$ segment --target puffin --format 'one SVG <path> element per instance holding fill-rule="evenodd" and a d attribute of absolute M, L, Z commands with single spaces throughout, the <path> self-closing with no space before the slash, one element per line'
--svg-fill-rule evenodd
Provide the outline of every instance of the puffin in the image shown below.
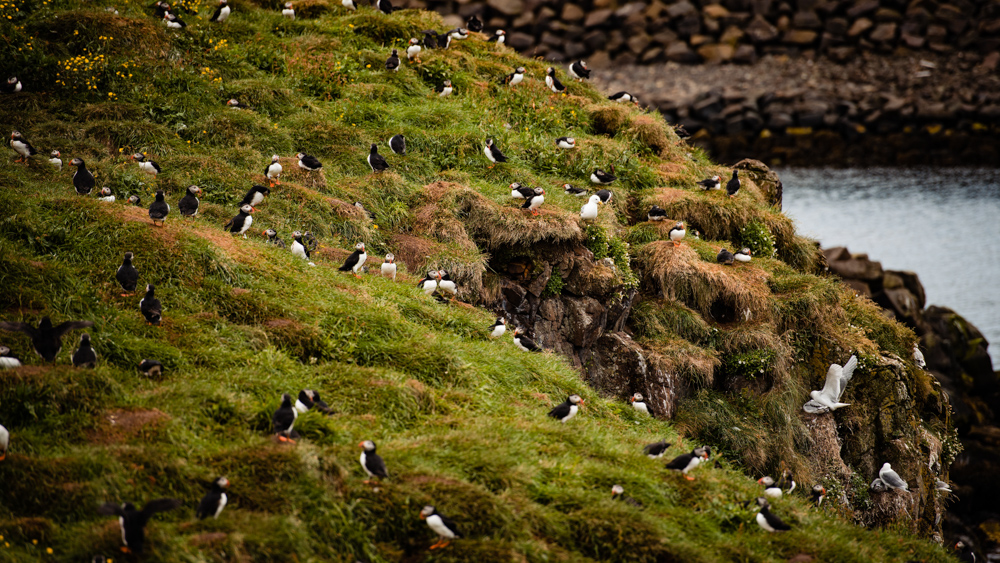
<path fill-rule="evenodd" d="M 546 73 L 545 84 L 553 93 L 558 94 L 566 92 L 566 87 L 560 82 L 556 76 L 554 67 L 547 67 Z"/>
<path fill-rule="evenodd" d="M 269 188 L 259 185 L 254 185 L 245 195 L 239 203 L 241 207 L 247 204 L 254 208 L 258 205 L 262 203 L 266 196 L 270 194 Z"/>
<path fill-rule="evenodd" d="M 298 162 L 298 166 L 307 171 L 314 171 L 321 170 L 323 166 L 321 162 L 315 157 L 301 152 L 296 155 Z"/>
<path fill-rule="evenodd" d="M 741 263 L 751 262 L 752 256 L 750 249 L 745 247 L 739 251 L 734 254 L 734 257 L 737 262 L 743 262 Z"/>
<path fill-rule="evenodd" d="M 576 143 L 575 138 L 569 137 L 558 137 L 555 141 L 557 147 L 564 149 L 571 149 L 576 148 Z"/>
<path fill-rule="evenodd" d="M 112 503 L 106 503 L 97 510 L 99 514 L 107 516 L 118 516 L 122 533 L 123 547 L 123 552 L 141 555 L 144 547 L 145 526 L 155 513 L 172 510 L 182 505 L 178 499 L 162 498 L 148 502 L 140 511 L 130 503 L 120 505 Z"/>
<path fill-rule="evenodd" d="M 264 172 L 265 175 L 270 184 L 270 187 L 275 187 L 276 184 L 280 186 L 280 176 L 283 170 L 283 168 L 279 161 L 280 159 L 279 155 L 274 154 L 271 159 L 271 163 L 266 166 Z"/>
<path fill-rule="evenodd" d="M 9 445 L 9 431 L 0 423 L 0 461 L 3 461 L 5 459 Z"/>
<path fill-rule="evenodd" d="M 457 285 L 455 281 L 453 281 L 445 270 L 438 270 L 438 289 L 445 293 L 449 294 L 450 297 L 454 297 L 457 293 Z"/>
<path fill-rule="evenodd" d="M 438 46 L 438 33 L 434 30 L 423 30 L 424 36 L 425 36 L 423 42 L 424 46 L 429 49 L 436 49 Z"/>
<path fill-rule="evenodd" d="M 319 392 L 309 389 L 305 389 L 300 391 L 294 405 L 295 410 L 303 414 L 313 409 L 326 414 L 333 414 L 333 410 L 329 406 L 329 405 L 320 399 Z"/>
<path fill-rule="evenodd" d="M 524 186 L 518 182 L 514 182 L 509 185 L 511 192 L 511 197 L 515 199 L 526 199 L 534 195 L 535 191 L 534 188 Z"/>
<path fill-rule="evenodd" d="M 273 433 L 279 441 L 296 443 L 292 436 L 293 427 L 298 415 L 298 411 L 293 407 L 291 394 L 283 393 L 281 404 L 274 413 L 272 418 L 273 428 Z"/>
<path fill-rule="evenodd" d="M 527 70 L 523 67 L 517 67 L 514 72 L 510 74 L 505 77 L 505 83 L 509 86 L 515 86 L 523 81 L 525 71 Z"/>
<path fill-rule="evenodd" d="M 450 37 L 455 40 L 462 40 L 467 39 L 469 35 L 469 29 L 459 27 L 452 30 L 448 32 Z"/>
<path fill-rule="evenodd" d="M 636 508 L 643 508 L 642 503 L 631 497 L 624 494 L 624 489 L 621 485 L 615 484 L 612 488 L 612 500 L 617 501 L 622 501 Z"/>
<path fill-rule="evenodd" d="M 391 14 L 395 9 L 390 1 L 391 0 L 378 0 L 376 5 L 379 11 L 386 14 Z"/>
<path fill-rule="evenodd" d="M 821 485 L 817 484 L 812 487 L 811 494 L 813 500 L 817 506 L 820 506 L 826 495 L 826 489 Z"/>
<path fill-rule="evenodd" d="M 516 346 L 523 351 L 528 352 L 540 352 L 542 350 L 534 341 L 524 334 L 520 328 L 515 328 L 513 335 L 513 340 Z"/>
<path fill-rule="evenodd" d="M 299 231 L 294 231 L 292 235 L 293 239 L 290 250 L 293 255 L 308 261 L 310 260 L 309 250 L 303 242 L 303 233 Z"/>
<path fill-rule="evenodd" d="M 563 423 L 565 423 L 576 415 L 580 407 L 584 402 L 578 394 L 573 394 L 568 396 L 564 402 L 554 407 L 549 411 L 548 416 L 556 419 Z"/>
<path fill-rule="evenodd" d="M 740 180 L 738 176 L 738 170 L 733 170 L 732 178 L 728 182 L 726 188 L 728 196 L 732 198 L 736 196 L 740 190 L 741 184 Z"/>
<path fill-rule="evenodd" d="M 148 213 L 155 227 L 158 221 L 162 228 L 165 224 L 165 219 L 169 213 L 170 209 L 170 205 L 164 201 L 164 192 L 161 190 L 157 190 L 155 194 L 155 200 L 150 205 L 148 209 Z"/>
<path fill-rule="evenodd" d="M 96 353 L 92 348 L 90 335 L 84 332 L 81 336 L 79 347 L 72 356 L 72 364 L 78 368 L 88 368 L 92 369 L 96 367 L 97 357 Z"/>
<path fill-rule="evenodd" d="M 370 147 L 370 153 L 367 158 L 368 163 L 372 169 L 373 173 L 378 173 L 387 170 L 389 166 L 385 159 L 378 153 L 377 146 L 374 142 Z"/>
<path fill-rule="evenodd" d="M 569 64 L 568 71 L 573 78 L 581 81 L 590 78 L 591 70 L 589 69 L 584 61 L 580 60 Z"/>
<path fill-rule="evenodd" d="M 49 162 L 54 166 L 55 166 L 58 171 L 61 171 L 64 162 L 60 159 L 61 155 L 60 151 L 56 150 L 51 150 Z"/>
<path fill-rule="evenodd" d="M 5 93 L 18 93 L 22 91 L 22 84 L 16 76 L 8 77 L 5 87 Z"/>
<path fill-rule="evenodd" d="M 498 317 L 495 323 L 489 327 L 489 336 L 493 339 L 501 337 L 506 331 L 506 320 L 502 317 Z"/>
<path fill-rule="evenodd" d="M 0 322 L 0 329 L 13 332 L 21 332 L 30 338 L 35 352 L 47 362 L 54 362 L 57 355 L 61 349 L 61 340 L 64 335 L 71 330 L 87 328 L 95 324 L 91 321 L 68 321 L 53 327 L 49 317 L 45 316 L 41 320 L 37 328 L 23 322 Z"/>
<path fill-rule="evenodd" d="M 141 198 L 137 195 L 132 195 L 126 200 L 129 204 L 137 206 L 141 205 Z"/>
<path fill-rule="evenodd" d="M 761 528 L 768 532 L 786 531 L 792 528 L 783 522 L 780 518 L 770 512 L 770 504 L 764 497 L 759 497 L 756 500 L 761 509 L 756 516 L 756 522 Z"/>
<path fill-rule="evenodd" d="M 386 70 L 394 71 L 398 71 L 400 66 L 400 61 L 397 49 L 392 49 L 391 53 L 387 59 L 385 65 Z"/>
<path fill-rule="evenodd" d="M 267 238 L 266 243 L 268 244 L 272 244 L 282 249 L 286 248 L 285 242 L 278 236 L 277 232 L 273 229 L 270 228 L 261 232 Z"/>
<path fill-rule="evenodd" d="M 228 501 L 226 491 L 230 484 L 229 480 L 225 477 L 219 477 L 212 482 L 210 489 L 201 500 L 196 512 L 196 516 L 199 520 L 207 518 L 211 516 L 216 520 L 225 507 Z"/>
<path fill-rule="evenodd" d="M 699 181 L 697 184 L 701 186 L 706 190 L 715 190 L 721 188 L 721 177 L 716 175 L 706 179 Z"/>
<path fill-rule="evenodd" d="M 958 552 L 958 559 L 964 563 L 976 563 L 977 559 L 972 547 L 962 541 L 958 541 L 954 546 L 954 550 Z"/>
<path fill-rule="evenodd" d="M 253 209 L 251 205 L 247 204 L 243 204 L 240 209 L 237 215 L 229 220 L 224 226 L 230 233 L 239 234 L 246 238 L 245 232 L 250 228 L 253 221 L 252 213 Z"/>
<path fill-rule="evenodd" d="M 162 363 L 156 360 L 148 359 L 142 359 L 138 367 L 141 372 L 148 377 L 159 377 L 162 373 L 163 367 Z"/>
<path fill-rule="evenodd" d="M 369 477 L 369 479 L 386 479 L 388 476 L 386 465 L 383 459 L 376 452 L 376 446 L 374 442 L 370 440 L 365 440 L 358 444 L 363 449 L 359 459 L 362 467 Z M 370 480 L 365 480 L 364 483 L 368 484 Z"/>
<path fill-rule="evenodd" d="M 493 163 L 490 167 L 491 168 L 497 163 L 502 163 L 507 162 L 507 158 L 495 144 L 492 138 L 487 138 L 484 148 L 484 153 L 490 162 Z"/>
<path fill-rule="evenodd" d="M 96 185 L 96 181 L 94 175 L 87 169 L 84 161 L 78 157 L 71 160 L 70 165 L 77 167 L 72 179 L 76 192 L 80 195 L 88 195 Z"/>
<path fill-rule="evenodd" d="M 531 211 L 532 215 L 539 215 L 537 210 L 544 202 L 544 198 L 545 190 L 539 187 L 536 187 L 531 196 L 525 198 L 526 200 L 521 208 Z"/>
<path fill-rule="evenodd" d="M 600 196 L 596 195 L 591 195 L 589 201 L 582 206 L 580 215 L 582 220 L 595 220 L 598 216 L 599 210 L 599 206 L 602 202 Z"/>
<path fill-rule="evenodd" d="M 419 38 L 411 38 L 408 43 L 408 45 L 405 52 L 406 52 L 407 60 L 410 62 L 416 61 L 418 57 L 422 50 Z"/>
<path fill-rule="evenodd" d="M 22 366 L 21 359 L 12 353 L 10 348 L 0 344 L 0 368 L 5 369 L 10 369 Z"/>
<path fill-rule="evenodd" d="M 406 156 L 406 144 L 405 137 L 401 134 L 397 134 L 389 139 L 388 144 L 391 150 L 396 154 Z"/>
<path fill-rule="evenodd" d="M 495 34 L 488 39 L 488 42 L 496 42 L 499 46 L 505 43 L 506 32 L 501 29 L 495 30 Z"/>
<path fill-rule="evenodd" d="M 181 20 L 178 16 L 170 12 L 166 12 L 163 17 L 166 26 L 171 29 L 182 29 L 186 27 L 186 23 Z"/>
<path fill-rule="evenodd" d="M 886 461 L 879 471 L 878 476 L 886 486 L 893 489 L 897 489 L 909 492 L 908 483 L 899 476 L 891 467 L 890 463 Z"/>
<path fill-rule="evenodd" d="M 453 91 L 453 86 L 451 80 L 445 80 L 438 95 L 441 97 L 445 97 L 451 95 Z"/>
<path fill-rule="evenodd" d="M 643 451 L 647 456 L 653 459 L 661 458 L 670 446 L 666 439 L 658 442 L 649 444 L 643 447 Z"/>
<path fill-rule="evenodd" d="M 735 258 L 734 254 L 725 248 L 721 248 L 717 256 L 717 262 L 725 266 L 730 266 L 734 264 Z"/>
<path fill-rule="evenodd" d="M 113 194 L 111 189 L 107 187 L 103 187 L 98 194 L 98 201 L 109 203 L 114 203 L 116 199 Z"/>
<path fill-rule="evenodd" d="M 686 236 L 686 230 L 685 226 L 683 222 L 677 222 L 668 232 L 669 237 L 672 242 L 674 246 L 679 246 L 681 240 Z"/>
<path fill-rule="evenodd" d="M 353 0 L 340 0 L 340 5 L 346 8 L 352 12 L 358 9 L 358 3 Z"/>
<path fill-rule="evenodd" d="M 161 303 L 155 296 L 155 286 L 147 283 L 145 296 L 140 302 L 140 311 L 145 318 L 147 322 L 154 326 L 159 326 L 161 321 L 162 309 Z"/>
<path fill-rule="evenodd" d="M 422 508 L 420 514 L 420 518 L 425 520 L 430 528 L 439 536 L 439 541 L 428 548 L 430 549 L 443 548 L 449 544 L 451 540 L 462 537 L 455 523 L 451 520 L 438 512 L 435 507 L 429 505 Z"/>
<path fill-rule="evenodd" d="M 348 256 L 344 263 L 339 269 L 339 271 L 346 272 L 350 271 L 358 278 L 360 278 L 359 272 L 363 266 L 367 258 L 367 255 L 365 251 L 365 246 L 363 242 L 360 242 L 355 245 L 355 250 L 352 254 Z"/>
<path fill-rule="evenodd" d="M 915 343 L 913 349 L 913 359 L 918 368 L 923 369 L 926 367 L 926 361 L 922 353 L 919 348 L 919 343 Z"/>
<path fill-rule="evenodd" d="M 612 183 L 616 180 L 616 177 L 611 173 L 606 172 L 596 167 L 590 178 L 593 183 L 598 184 L 604 185 Z"/>
<path fill-rule="evenodd" d="M 475 14 L 471 15 L 467 21 L 467 30 L 474 32 L 482 32 L 484 25 L 483 23 Z"/>
<path fill-rule="evenodd" d="M 706 445 L 696 448 L 692 452 L 678 456 L 666 464 L 666 468 L 673 470 L 680 471 L 687 480 L 694 480 L 694 478 L 687 473 L 697 467 L 701 462 L 709 459 L 709 449 Z"/>
<path fill-rule="evenodd" d="M 589 192 L 585 189 L 578 188 L 571 185 L 571 184 L 566 183 L 562 185 L 566 194 L 576 197 L 585 197 Z"/>
<path fill-rule="evenodd" d="M 450 33 L 447 32 L 436 35 L 438 48 L 447 49 L 450 45 L 452 39 Z"/>
<path fill-rule="evenodd" d="M 602 203 L 607 203 L 611 200 L 613 196 L 613 191 L 606 189 L 600 189 L 594 193 L 601 198 Z"/>
<path fill-rule="evenodd" d="M 154 12 L 154 18 L 162 19 L 166 12 L 170 10 L 170 5 L 166 2 L 162 1 L 158 1 L 153 4 Z"/>
<path fill-rule="evenodd" d="M 133 154 L 131 158 L 136 161 L 140 169 L 144 172 L 155 177 L 162 171 L 160 166 L 156 162 L 146 159 L 146 156 L 142 152 Z"/>
<path fill-rule="evenodd" d="M 186 190 L 185 196 L 181 198 L 178 204 L 178 208 L 182 217 L 196 217 L 200 203 L 199 199 L 197 196 L 201 194 L 201 189 L 195 185 L 191 185 Z"/>
<path fill-rule="evenodd" d="M 290 2 L 285 2 L 284 7 L 282 11 L 282 16 L 289 19 L 294 20 L 295 18 L 295 13 L 293 5 L 293 2 L 289 1 Z M 353 0 L 344 0 L 344 2 L 351 2 L 353 5 Z"/>
<path fill-rule="evenodd" d="M 397 266 L 395 263 L 395 256 L 391 253 L 387 253 L 383 263 L 381 266 L 380 271 L 383 277 L 389 278 L 393 281 L 395 281 L 397 272 Z"/>
<path fill-rule="evenodd" d="M 615 103 L 633 102 L 638 103 L 638 99 L 633 95 L 625 91 L 621 91 L 613 94 L 608 97 L 608 99 L 617 102 Z"/>
<path fill-rule="evenodd" d="M 133 294 L 136 289 L 139 273 L 132 263 L 134 256 L 132 252 L 125 252 L 122 263 L 117 270 L 115 275 L 116 279 L 121 287 L 126 293 L 121 294 L 123 297 Z"/>
<path fill-rule="evenodd" d="M 417 283 L 417 287 L 421 288 L 421 289 L 425 295 L 432 295 L 437 290 L 439 277 L 439 272 L 435 270 L 432 270 L 428 272 L 426 276 Z"/>
<path fill-rule="evenodd" d="M 639 393 L 634 393 L 630 400 L 634 409 L 637 411 L 650 415 L 652 414 L 644 400 L 643 394 Z"/>
<path fill-rule="evenodd" d="M 375 217 L 374 213 L 368 210 L 360 201 L 355 201 L 354 205 L 357 209 L 361 211 L 365 218 L 372 221 L 375 221 Z"/>
<path fill-rule="evenodd" d="M 16 130 L 12 132 L 9 142 L 9 146 L 19 155 L 20 155 L 17 161 L 27 164 L 29 157 L 37 154 L 37 150 L 25 139 L 20 132 Z"/>
<path fill-rule="evenodd" d="M 231 13 L 231 9 L 228 5 L 228 0 L 219 0 L 219 5 L 213 13 L 209 20 L 211 22 L 224 23 Z"/>
<path fill-rule="evenodd" d="M 758 479 L 757 483 L 764 486 L 764 493 L 765 497 L 777 499 L 783 497 L 783 489 L 777 484 L 773 478 L 769 476 L 766 476 Z"/>
<path fill-rule="evenodd" d="M 653 205 L 647 214 L 647 221 L 662 221 L 666 219 L 667 215 L 665 210 L 656 205 Z"/>

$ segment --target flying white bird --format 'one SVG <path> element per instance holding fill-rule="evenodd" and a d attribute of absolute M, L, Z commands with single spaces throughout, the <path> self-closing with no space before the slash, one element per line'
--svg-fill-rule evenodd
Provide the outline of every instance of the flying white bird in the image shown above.
<path fill-rule="evenodd" d="M 811 400 L 805 403 L 802 409 L 806 412 L 815 414 L 829 412 L 849 405 L 839 401 L 857 366 L 857 358 L 853 354 L 843 367 L 837 364 L 832 364 L 828 371 L 825 385 L 822 391 L 810 391 Z"/>

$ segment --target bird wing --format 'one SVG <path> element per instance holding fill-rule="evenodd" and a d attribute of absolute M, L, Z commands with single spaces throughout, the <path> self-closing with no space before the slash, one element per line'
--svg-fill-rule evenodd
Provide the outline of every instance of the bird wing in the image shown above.
<path fill-rule="evenodd" d="M 369 471 L 374 475 L 380 477 L 388 477 L 386 464 L 382 458 L 376 454 L 368 454 L 366 457 L 366 465 Z"/>
<path fill-rule="evenodd" d="M 237 217 L 232 217 L 224 226 L 224 228 L 229 228 L 233 225 L 236 218 Z"/>
<path fill-rule="evenodd" d="M 357 263 L 359 259 L 360 253 L 356 250 L 348 257 L 343 265 L 339 269 L 339 271 L 348 271 L 352 269 Z"/>
<path fill-rule="evenodd" d="M 89 321 L 67 321 L 53 328 L 53 333 L 57 338 L 61 337 L 69 331 L 72 330 L 85 328 L 93 326 L 95 322 Z"/>
<path fill-rule="evenodd" d="M 272 419 L 275 434 L 286 430 L 294 424 L 295 418 L 294 410 L 284 410 L 280 408 L 274 412 Z"/>
<path fill-rule="evenodd" d="M 843 367 L 838 364 L 833 364 L 829 367 L 824 387 L 820 393 L 833 402 L 837 401 L 840 388 L 840 382 L 843 372 Z"/>
<path fill-rule="evenodd" d="M 37 329 L 26 323 L 16 322 L 0 322 L 0 329 L 15 332 L 21 332 L 33 339 L 37 336 L 38 332 Z"/>
<path fill-rule="evenodd" d="M 858 362 L 856 356 L 852 355 L 848 362 L 843 367 L 839 378 L 837 394 L 834 398 L 838 401 L 843 394 L 848 382 L 850 381 L 857 366 Z"/>
<path fill-rule="evenodd" d="M 439 513 L 437 514 L 444 525 L 454 533 L 456 537 L 462 537 L 462 534 L 458 530 L 456 524 L 450 519 Z"/>
<path fill-rule="evenodd" d="M 222 6 L 218 6 L 220 7 L 217 7 L 210 19 L 211 23 L 217 21 L 220 15 L 222 10 Z"/>
<path fill-rule="evenodd" d="M 669 445 L 664 441 L 658 442 L 646 445 L 642 451 L 648 455 L 656 455 L 660 453 L 666 449 Z"/>
<path fill-rule="evenodd" d="M 901 478 L 895 471 L 889 469 L 879 473 L 879 478 L 886 484 L 891 487 L 904 489 L 908 489 L 908 483 Z"/>
<path fill-rule="evenodd" d="M 140 520 L 144 525 L 155 513 L 169 511 L 181 506 L 182 502 L 176 499 L 164 498 L 148 501 L 139 514 Z"/>
<path fill-rule="evenodd" d="M 561 419 L 568 415 L 570 411 L 570 405 L 564 402 L 552 408 L 548 414 L 551 418 Z"/>
<path fill-rule="evenodd" d="M 665 468 L 671 469 L 682 470 L 687 467 L 693 456 L 689 453 L 687 454 L 683 454 L 675 458 L 666 464 Z"/>
<path fill-rule="evenodd" d="M 818 414 L 828 412 L 829 408 L 815 400 L 810 400 L 803 405 L 803 410 L 808 413 L 813 414 Z"/>
<path fill-rule="evenodd" d="M 218 497 L 212 498 L 214 497 L 213 492 L 209 492 L 201 500 L 195 515 L 199 518 L 205 518 L 214 513 L 213 504 L 217 504 Z"/>
<path fill-rule="evenodd" d="M 108 516 L 112 515 L 116 515 L 120 517 L 125 517 L 125 512 L 122 506 L 118 504 L 112 503 L 106 503 L 98 508 L 98 512 L 99 514 Z"/>

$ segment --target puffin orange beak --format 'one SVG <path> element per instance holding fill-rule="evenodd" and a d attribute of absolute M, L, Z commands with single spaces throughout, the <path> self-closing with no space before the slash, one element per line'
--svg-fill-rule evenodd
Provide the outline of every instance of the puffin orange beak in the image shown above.
<path fill-rule="evenodd" d="M 635 402 L 635 398 L 633 396 L 631 399 L 630 397 L 630 402 Z"/>
<path fill-rule="evenodd" d="M 762 484 L 763 478 L 763 477 L 757 480 L 758 484 Z"/>
<path fill-rule="evenodd" d="M 425 517 L 422 513 L 419 515 L 420 519 L 425 519 Z"/>
<path fill-rule="evenodd" d="M 358 446 L 363 448 L 364 446 L 363 442 L 361 443 L 359 443 Z"/>

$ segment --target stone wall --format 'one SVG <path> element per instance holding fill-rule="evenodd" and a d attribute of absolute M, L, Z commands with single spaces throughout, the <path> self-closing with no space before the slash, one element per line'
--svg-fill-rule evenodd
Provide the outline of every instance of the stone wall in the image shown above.
<path fill-rule="evenodd" d="M 911 0 L 701 0 L 622 2 L 611 0 L 405 0 L 404 7 L 433 9 L 445 15 L 454 15 L 449 22 L 457 26 L 474 14 L 486 23 L 486 32 L 501 28 L 507 31 L 507 44 L 524 53 L 556 61 L 584 58 L 594 66 L 673 61 L 682 63 L 721 62 L 751 63 L 764 54 L 821 53 L 843 62 L 864 52 L 892 53 L 896 48 L 941 53 L 961 51 L 993 52 L 1000 49 L 1000 3 L 994 0 Z"/>

